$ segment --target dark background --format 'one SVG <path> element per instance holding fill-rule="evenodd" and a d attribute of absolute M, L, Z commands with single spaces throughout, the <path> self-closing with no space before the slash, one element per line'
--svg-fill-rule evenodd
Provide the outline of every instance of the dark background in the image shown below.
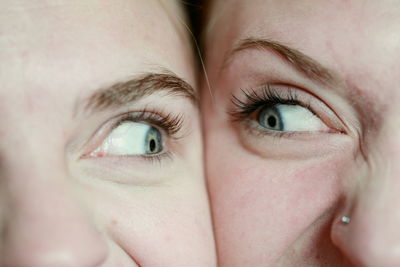
<path fill-rule="evenodd" d="M 190 27 L 193 33 L 197 39 L 198 40 L 201 33 L 201 25 L 202 17 L 204 13 L 204 2 L 206 1 L 198 0 L 180 0 L 187 11 L 190 22 Z"/>

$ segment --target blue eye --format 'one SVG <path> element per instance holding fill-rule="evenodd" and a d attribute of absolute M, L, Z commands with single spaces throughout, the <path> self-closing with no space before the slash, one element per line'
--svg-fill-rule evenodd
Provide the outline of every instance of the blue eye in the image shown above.
<path fill-rule="evenodd" d="M 156 128 L 150 125 L 144 123 L 128 121 L 120 124 L 106 137 L 101 145 L 92 153 L 100 155 L 151 155 L 160 153 L 164 150 L 163 145 L 163 137 L 160 131 Z"/>
<path fill-rule="evenodd" d="M 276 131 L 299 132 L 324 131 L 328 131 L 328 127 L 315 115 L 308 109 L 304 107 L 299 105 L 283 104 L 274 104 L 274 105 L 265 107 L 261 109 L 258 115 L 257 120 L 260 126 L 268 130 Z"/>
<path fill-rule="evenodd" d="M 282 131 L 284 128 L 283 122 L 281 117 L 280 110 L 278 107 L 280 105 L 273 105 L 275 106 L 265 108 L 261 110 L 258 116 L 258 121 L 261 126 L 265 128 L 278 131 Z"/>
<path fill-rule="evenodd" d="M 155 128 L 150 126 L 148 131 L 146 135 L 145 143 L 146 149 L 146 154 L 155 154 L 160 153 L 163 149 L 162 140 L 162 136 L 160 132 Z"/>

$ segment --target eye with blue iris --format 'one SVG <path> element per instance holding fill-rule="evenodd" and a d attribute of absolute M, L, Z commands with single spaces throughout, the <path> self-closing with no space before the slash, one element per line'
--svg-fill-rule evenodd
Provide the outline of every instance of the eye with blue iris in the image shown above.
<path fill-rule="evenodd" d="M 258 117 L 258 121 L 261 126 L 265 128 L 277 131 L 282 131 L 284 127 L 281 115 L 281 112 L 277 106 L 273 106 L 271 107 L 265 108 L 261 110 Z"/>
<path fill-rule="evenodd" d="M 230 113 L 236 120 L 252 122 L 252 126 L 256 123 L 258 130 L 268 133 L 311 132 L 329 132 L 330 128 L 313 112 L 309 104 L 305 99 L 311 99 L 311 97 L 299 97 L 297 91 L 289 87 L 279 86 L 265 86 L 257 90 L 243 91 L 246 100 L 241 100 L 242 97 L 233 96 L 232 102 L 237 108 Z"/>
<path fill-rule="evenodd" d="M 325 124 L 315 115 L 311 111 L 304 107 L 299 105 L 275 104 L 276 105 L 268 106 L 263 108 L 259 111 L 257 121 L 261 127 L 269 130 L 276 131 L 296 132 L 319 131 L 323 130 L 327 128 Z"/>
<path fill-rule="evenodd" d="M 169 115 L 163 116 L 146 111 L 134 112 L 126 114 L 117 119 L 113 122 L 106 124 L 105 130 L 100 132 L 106 132 L 106 135 L 101 134 L 100 145 L 90 153 L 90 157 L 123 156 L 139 156 L 149 158 L 168 154 L 169 150 L 166 145 L 169 138 L 175 138 L 175 135 L 181 130 L 182 117 Z"/>
<path fill-rule="evenodd" d="M 146 154 L 154 154 L 162 152 L 163 148 L 163 143 L 162 136 L 159 130 L 154 127 L 150 126 L 148 126 L 149 128 L 146 134 L 144 145 L 146 148 Z"/>
<path fill-rule="evenodd" d="M 93 153 L 100 153 L 110 155 L 149 155 L 161 153 L 163 150 L 163 139 L 162 134 L 159 130 L 152 126 L 144 123 L 136 122 L 128 122 L 130 121 L 122 123 L 115 128 L 111 132 L 104 140 L 100 146 Z"/>

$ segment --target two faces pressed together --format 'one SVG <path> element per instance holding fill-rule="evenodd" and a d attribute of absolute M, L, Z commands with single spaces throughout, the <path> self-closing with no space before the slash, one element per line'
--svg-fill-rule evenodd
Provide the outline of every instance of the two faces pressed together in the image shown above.
<path fill-rule="evenodd" d="M 63 1 L 2 0 L 0 4 L 0 232 L 0 266 L 222 266 L 377 266 L 388 267 L 400 265 L 400 166 L 399 74 L 400 70 L 400 2 L 392 0 L 313 1 L 250 0 L 208 1 L 202 32 L 208 77 L 197 86 L 199 76 L 180 1 L 167 0 Z M 341 221 L 344 215 L 351 219 L 349 223 Z"/>

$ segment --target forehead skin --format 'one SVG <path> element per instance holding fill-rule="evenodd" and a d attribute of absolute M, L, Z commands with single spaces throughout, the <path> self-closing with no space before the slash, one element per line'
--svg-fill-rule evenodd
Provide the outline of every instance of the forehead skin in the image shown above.
<path fill-rule="evenodd" d="M 41 94 L 68 93 L 80 95 L 91 94 L 90 90 L 119 79 L 124 79 L 133 75 L 162 67 L 172 70 L 179 76 L 194 84 L 193 72 L 187 66 L 192 64 L 191 52 L 182 25 L 181 11 L 174 1 L 157 0 L 143 1 L 138 0 L 96 1 L 0 1 L 0 59 L 2 63 L 0 67 L 0 78 L 3 82 L 0 92 L 1 99 L 5 99 L 5 92 L 8 99 L 15 97 L 21 99 L 19 94 Z M 67 100 L 61 98 L 53 101 L 76 101 L 72 97 Z M 42 90 L 25 90 L 28 88 L 39 88 Z M 70 106 L 74 103 L 63 103 Z"/>
<path fill-rule="evenodd" d="M 344 82 L 354 84 L 381 100 L 388 97 L 387 95 L 378 95 L 378 88 L 390 86 L 387 82 L 397 77 L 400 70 L 398 49 L 400 45 L 400 37 L 398 33 L 400 29 L 400 22 L 399 18 L 400 6 L 397 1 L 389 0 L 376 2 L 372 0 L 354 1 L 296 1 L 295 6 L 292 1 L 274 1 L 252 0 L 251 3 L 238 0 L 230 0 L 228 1 L 215 1 L 211 8 L 206 34 L 207 60 L 221 64 L 224 54 L 220 51 L 229 51 L 239 39 L 255 36 L 274 39 L 295 48 L 316 59 L 321 63 L 343 75 Z"/>

